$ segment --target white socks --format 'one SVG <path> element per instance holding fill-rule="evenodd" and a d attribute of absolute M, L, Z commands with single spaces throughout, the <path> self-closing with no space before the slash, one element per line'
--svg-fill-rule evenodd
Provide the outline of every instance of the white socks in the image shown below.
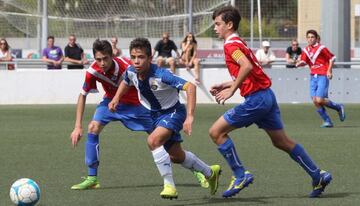
<path fill-rule="evenodd" d="M 175 185 L 172 174 L 172 166 L 169 154 L 167 152 L 162 145 L 161 147 L 157 148 L 156 149 L 152 151 L 152 156 L 153 154 L 154 161 L 160 173 L 160 174 L 164 179 L 164 184 L 168 184 L 173 186 L 174 188 L 175 186 Z"/>
<path fill-rule="evenodd" d="M 189 151 L 184 151 L 185 153 L 185 159 L 183 163 L 182 162 L 182 166 L 193 171 L 195 170 L 196 171 L 200 172 L 205 175 L 206 178 L 208 178 L 211 176 L 212 172 L 210 167 L 196 156 L 196 155 Z"/>

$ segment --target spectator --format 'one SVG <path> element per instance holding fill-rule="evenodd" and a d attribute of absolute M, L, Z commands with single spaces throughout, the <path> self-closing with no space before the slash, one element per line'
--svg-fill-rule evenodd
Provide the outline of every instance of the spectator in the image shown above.
<path fill-rule="evenodd" d="M 287 65 L 286 63 L 286 68 L 295 68 L 295 66 L 300 60 L 300 58 L 302 51 L 297 40 L 295 39 L 294 38 L 291 42 L 291 46 L 288 47 L 286 51 L 286 59 Z"/>
<path fill-rule="evenodd" d="M 5 38 L 1 38 L 0 41 L 0 61 L 12 61 L 12 58 L 9 44 L 8 43 Z M 14 65 L 12 64 L 8 64 L 7 67 L 8 70 L 12 70 L 14 69 Z"/>
<path fill-rule="evenodd" d="M 111 40 L 112 47 L 113 53 L 114 56 L 118 57 L 122 55 L 122 50 L 119 48 L 117 48 L 118 38 L 116 37 L 112 37 Z"/>
<path fill-rule="evenodd" d="M 67 46 L 66 46 L 64 50 L 65 54 L 65 58 L 64 61 L 72 63 L 67 66 L 68 69 L 83 69 L 85 64 L 88 64 L 89 62 L 86 58 L 86 57 L 83 50 L 80 45 L 76 43 L 76 36 L 72 34 L 72 35 L 69 36 L 69 42 Z"/>
<path fill-rule="evenodd" d="M 48 69 L 52 70 L 53 69 L 61 69 L 62 67 L 61 65 L 64 59 L 63 53 L 60 47 L 56 46 L 54 46 L 55 39 L 54 36 L 48 36 L 47 41 L 47 48 L 44 48 L 42 54 L 42 60 L 47 63 L 48 63 L 47 68 Z"/>
<path fill-rule="evenodd" d="M 195 70 L 195 82 L 196 84 L 200 84 L 200 58 L 199 60 L 196 56 L 197 52 L 197 42 L 194 35 L 192 33 L 188 33 L 181 43 L 182 55 L 181 53 L 180 63 L 186 66 L 187 70 L 190 70 L 193 66 Z"/>
<path fill-rule="evenodd" d="M 256 57 L 259 62 L 262 66 L 264 68 L 271 68 L 271 63 L 273 63 L 274 62 L 276 57 L 270 49 L 270 43 L 267 41 L 263 41 L 262 44 L 262 48 L 257 51 L 256 53 Z"/>
<path fill-rule="evenodd" d="M 153 51 L 153 55 L 154 57 L 156 50 L 158 53 L 157 63 L 158 67 L 160 67 L 164 66 L 164 63 L 168 64 L 170 67 L 171 72 L 175 74 L 176 62 L 175 58 L 172 57 L 172 51 L 174 50 L 176 53 L 178 60 L 180 56 L 180 55 L 177 49 L 177 47 L 173 41 L 169 39 L 170 37 L 168 32 L 164 32 L 162 36 L 162 40 L 158 41 L 158 42 L 154 48 Z"/>

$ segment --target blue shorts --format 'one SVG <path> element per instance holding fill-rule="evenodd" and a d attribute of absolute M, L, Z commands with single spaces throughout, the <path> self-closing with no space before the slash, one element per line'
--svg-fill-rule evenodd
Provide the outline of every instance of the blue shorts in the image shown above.
<path fill-rule="evenodd" d="M 164 148 L 167 150 L 170 148 L 173 143 L 178 142 L 183 142 L 180 132 L 183 128 L 183 124 L 186 118 L 186 110 L 185 106 L 179 103 L 178 104 L 171 108 L 163 111 L 157 112 L 151 112 L 154 124 L 154 128 L 157 127 L 163 127 L 173 131 L 173 133 L 169 140 L 164 144 Z"/>
<path fill-rule="evenodd" d="M 247 127 L 254 123 L 260 128 L 271 130 L 275 130 L 282 129 L 283 125 L 281 120 L 280 111 L 274 94 L 270 88 L 258 91 L 245 97 L 245 101 L 244 102 L 229 110 L 223 115 L 224 119 L 232 126 L 239 128 L 243 127 Z"/>
<path fill-rule="evenodd" d="M 105 125 L 112 121 L 121 121 L 124 126 L 133 131 L 142 131 L 151 132 L 153 129 L 152 125 L 152 121 L 150 111 L 141 105 L 119 104 L 116 109 L 116 112 L 111 112 L 108 108 L 108 103 L 112 100 L 108 98 L 104 98 L 102 102 L 97 106 L 94 116 L 93 115 L 93 120 L 99 122 L 103 125 Z"/>
<path fill-rule="evenodd" d="M 326 75 L 311 75 L 310 80 L 310 93 L 311 97 L 315 97 L 328 98 L 329 79 L 328 79 Z"/>

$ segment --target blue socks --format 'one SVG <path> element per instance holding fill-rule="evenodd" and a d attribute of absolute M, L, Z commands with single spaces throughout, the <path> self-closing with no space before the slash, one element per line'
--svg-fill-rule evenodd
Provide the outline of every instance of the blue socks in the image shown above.
<path fill-rule="evenodd" d="M 325 106 L 334 110 L 339 111 L 341 109 L 340 105 L 336 103 L 329 100 Z"/>
<path fill-rule="evenodd" d="M 97 176 L 97 171 L 99 163 L 99 135 L 88 133 L 88 136 L 87 141 L 85 145 L 85 162 L 88 167 L 88 176 Z"/>
<path fill-rule="evenodd" d="M 237 154 L 233 143 L 231 139 L 229 137 L 224 144 L 218 146 L 218 149 L 219 151 L 223 156 L 226 160 L 228 164 L 231 168 L 235 177 L 237 178 L 241 178 L 244 177 L 245 170 L 240 160 L 239 159 Z"/>
<path fill-rule="evenodd" d="M 292 151 L 289 153 L 290 157 L 294 160 L 311 176 L 313 180 L 318 180 L 320 177 L 320 170 L 317 166 L 312 160 L 305 150 L 300 144 L 296 144 Z"/>
<path fill-rule="evenodd" d="M 325 108 L 324 107 L 320 107 L 317 111 L 323 120 L 324 122 L 328 122 L 331 123 L 331 119 L 330 118 L 326 112 Z"/>

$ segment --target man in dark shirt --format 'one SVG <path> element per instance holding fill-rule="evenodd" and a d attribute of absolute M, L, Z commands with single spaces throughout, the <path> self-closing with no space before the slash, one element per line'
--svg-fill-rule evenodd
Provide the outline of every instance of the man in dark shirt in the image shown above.
<path fill-rule="evenodd" d="M 286 68 L 295 68 L 296 63 L 298 63 L 301 55 L 302 51 L 297 40 L 295 39 L 293 39 L 291 43 L 291 46 L 288 47 L 286 51 L 286 59 L 287 63 Z"/>
<path fill-rule="evenodd" d="M 158 41 L 158 42 L 154 48 L 153 51 L 153 57 L 155 54 L 155 52 L 158 52 L 157 64 L 159 67 L 163 67 L 164 63 L 168 64 L 170 67 L 171 72 L 175 74 L 176 64 L 176 59 L 172 57 L 172 50 L 176 51 L 177 59 L 180 58 L 180 55 L 177 49 L 177 47 L 173 41 L 168 38 L 170 37 L 168 32 L 164 32 L 162 36 L 162 40 Z"/>
<path fill-rule="evenodd" d="M 83 64 L 84 65 L 89 63 L 84 54 L 84 52 L 80 45 L 77 44 L 75 35 L 70 35 L 69 38 L 69 42 L 67 46 L 65 48 L 65 59 L 64 61 L 72 63 L 67 66 L 68 69 L 82 69 L 84 68 Z"/>

